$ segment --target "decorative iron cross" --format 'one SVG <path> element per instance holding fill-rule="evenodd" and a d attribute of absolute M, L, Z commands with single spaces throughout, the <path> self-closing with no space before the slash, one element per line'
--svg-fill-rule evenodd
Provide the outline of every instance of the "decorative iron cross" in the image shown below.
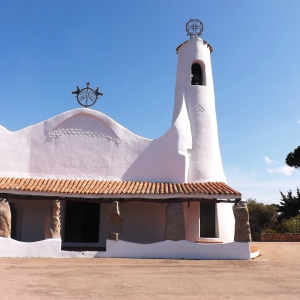
<path fill-rule="evenodd" d="M 190 39 L 196 36 L 197 35 L 198 37 L 202 35 L 203 29 L 203 24 L 200 20 L 196 19 L 191 19 L 186 23 L 186 27 L 187 35 L 190 36 Z"/>
<path fill-rule="evenodd" d="M 88 82 L 86 83 L 87 87 L 80 89 L 78 85 L 77 88 L 77 90 L 72 92 L 72 94 L 75 94 L 78 102 L 80 105 L 86 107 L 86 108 L 91 106 L 95 104 L 99 96 L 101 96 L 104 94 L 99 92 L 99 88 L 98 86 L 95 90 L 89 87 L 90 85 L 90 83 Z"/>

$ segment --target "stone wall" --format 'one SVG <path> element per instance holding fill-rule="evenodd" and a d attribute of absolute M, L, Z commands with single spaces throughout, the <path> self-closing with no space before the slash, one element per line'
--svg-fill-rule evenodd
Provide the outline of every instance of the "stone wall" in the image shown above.
<path fill-rule="evenodd" d="M 261 242 L 300 242 L 300 234 L 286 233 L 262 233 L 261 236 Z"/>

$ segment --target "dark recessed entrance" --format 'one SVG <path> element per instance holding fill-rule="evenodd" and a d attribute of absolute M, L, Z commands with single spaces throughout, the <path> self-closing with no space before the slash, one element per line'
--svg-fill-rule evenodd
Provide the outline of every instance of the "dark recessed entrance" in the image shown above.
<path fill-rule="evenodd" d="M 214 238 L 216 237 L 215 230 L 215 203 L 200 202 L 200 237 Z"/>
<path fill-rule="evenodd" d="M 68 201 L 66 204 L 65 232 L 64 240 L 65 242 L 82 243 L 99 243 L 99 226 L 100 204 L 98 203 L 78 202 L 74 202 Z"/>

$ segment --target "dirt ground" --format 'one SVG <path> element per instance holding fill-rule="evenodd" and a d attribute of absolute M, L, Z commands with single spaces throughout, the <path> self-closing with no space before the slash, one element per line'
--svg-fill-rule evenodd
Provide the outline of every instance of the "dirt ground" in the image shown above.
<path fill-rule="evenodd" d="M 0 299 L 83 299 L 87 300 L 96 299 L 231 299 L 300 299 L 300 243 L 273 243 L 252 243 L 252 246 L 259 247 L 261 254 L 258 258 L 250 261 L 200 261 L 168 260 L 112 259 L 108 258 L 88 259 L 0 259 Z"/>

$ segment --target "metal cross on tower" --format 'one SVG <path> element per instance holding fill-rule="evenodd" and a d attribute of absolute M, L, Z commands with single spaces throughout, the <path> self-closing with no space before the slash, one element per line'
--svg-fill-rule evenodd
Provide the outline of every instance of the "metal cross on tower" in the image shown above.
<path fill-rule="evenodd" d="M 186 23 L 186 27 L 187 35 L 190 36 L 190 39 L 196 36 L 197 35 L 198 37 L 202 35 L 203 29 L 203 24 L 200 20 L 196 19 L 191 19 Z"/>

